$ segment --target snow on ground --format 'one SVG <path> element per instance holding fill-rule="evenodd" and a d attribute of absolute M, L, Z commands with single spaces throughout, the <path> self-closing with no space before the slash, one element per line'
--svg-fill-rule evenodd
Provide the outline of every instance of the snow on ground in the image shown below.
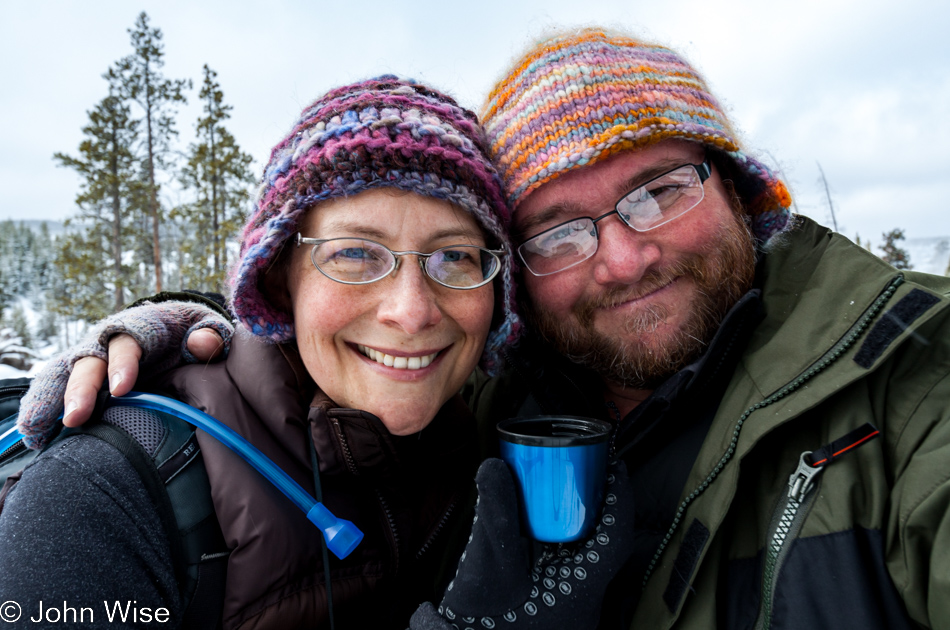
<path fill-rule="evenodd" d="M 0 378 L 18 378 L 27 376 L 32 377 L 46 364 L 48 360 L 60 352 L 65 343 L 65 336 L 63 335 L 49 343 L 45 341 L 40 341 L 43 345 L 31 348 L 35 354 L 39 357 L 28 371 L 21 370 L 5 364 L 0 364 Z M 15 298 L 5 312 L 6 318 L 9 322 L 9 315 L 12 309 L 18 306 L 24 314 L 32 333 L 36 331 L 42 314 L 34 309 L 32 302 L 28 298 L 20 296 Z M 87 326 L 81 322 L 71 322 L 66 325 L 69 329 L 70 339 L 74 345 Z"/>
<path fill-rule="evenodd" d="M 15 378 L 19 378 L 29 376 L 29 373 L 21 370 L 18 370 L 12 367 L 5 364 L 0 364 L 0 379 Z"/>

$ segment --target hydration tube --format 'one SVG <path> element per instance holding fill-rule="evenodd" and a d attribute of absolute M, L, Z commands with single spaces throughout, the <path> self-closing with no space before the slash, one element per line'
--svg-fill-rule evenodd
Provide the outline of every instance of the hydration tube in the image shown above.
<path fill-rule="evenodd" d="M 109 405 L 136 407 L 172 414 L 190 424 L 203 430 L 233 451 L 257 470 L 305 513 L 307 517 L 324 535 L 327 546 L 338 558 L 343 559 L 355 549 L 363 538 L 363 533 L 350 521 L 336 517 L 325 507 L 311 496 L 284 471 L 243 437 L 213 417 L 195 408 L 176 400 L 161 396 L 133 391 L 122 397 L 111 397 Z M 4 452 L 22 438 L 14 427 L 0 436 L 0 453 Z"/>
<path fill-rule="evenodd" d="M 133 391 L 122 397 L 110 397 L 111 405 L 136 407 L 174 414 L 183 420 L 203 430 L 232 450 L 256 469 L 304 512 L 309 520 L 323 532 L 328 548 L 339 558 L 344 558 L 352 552 L 363 538 L 363 534 L 352 522 L 335 517 L 322 503 L 318 502 L 288 475 L 242 436 L 206 413 L 176 400 L 161 396 Z"/>

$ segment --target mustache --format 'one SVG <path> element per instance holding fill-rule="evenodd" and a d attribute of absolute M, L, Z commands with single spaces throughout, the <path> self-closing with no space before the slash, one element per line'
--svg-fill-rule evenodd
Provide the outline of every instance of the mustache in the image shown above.
<path fill-rule="evenodd" d="M 613 308 L 630 301 L 640 299 L 667 286 L 682 277 L 691 277 L 701 285 L 705 280 L 707 273 L 707 266 L 703 264 L 700 256 L 694 255 L 686 259 L 675 262 L 658 269 L 650 269 L 636 282 L 635 286 L 627 285 L 620 285 L 610 288 L 575 305 L 573 309 L 574 313 L 581 322 L 586 324 L 591 322 L 594 314 L 597 310 Z"/>

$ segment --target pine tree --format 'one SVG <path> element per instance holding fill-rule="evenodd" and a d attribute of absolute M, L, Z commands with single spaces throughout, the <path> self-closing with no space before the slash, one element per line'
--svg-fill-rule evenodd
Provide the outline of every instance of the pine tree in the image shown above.
<path fill-rule="evenodd" d="M 898 269 L 912 269 L 909 259 L 909 253 L 898 245 L 897 242 L 904 239 L 904 230 L 897 228 L 883 234 L 884 242 L 881 247 L 883 251 L 882 259 Z"/>
<path fill-rule="evenodd" d="M 155 291 L 162 291 L 162 259 L 160 239 L 160 228 L 162 212 L 158 197 L 158 184 L 156 178 L 156 171 L 170 166 L 171 153 L 170 148 L 172 138 L 177 135 L 174 124 L 173 103 L 185 103 L 186 99 L 181 91 L 191 88 L 191 81 L 183 79 L 165 79 L 161 71 L 164 64 L 164 48 L 161 29 L 150 27 L 148 15 L 143 11 L 138 17 L 133 28 L 128 30 L 133 48 L 135 52 L 118 62 L 117 83 L 122 97 L 136 102 L 143 110 L 144 136 L 144 163 L 147 186 L 148 215 L 151 225 L 152 255 L 155 277 Z"/>
<path fill-rule="evenodd" d="M 0 224 L 0 308 L 7 305 L 15 295 L 27 298 L 35 305 L 42 301 L 43 293 L 48 287 L 49 277 L 52 271 L 51 262 L 51 238 L 47 227 L 44 222 L 36 232 L 23 222 L 18 223 L 8 220 Z"/>
<path fill-rule="evenodd" d="M 141 187 L 138 162 L 133 150 L 138 139 L 138 123 L 130 117 L 130 108 L 111 92 L 89 113 L 89 123 L 83 128 L 84 138 L 79 147 L 79 158 L 56 152 L 54 157 L 61 165 L 75 169 L 83 178 L 76 202 L 79 209 L 77 221 L 85 232 L 81 242 L 95 248 L 81 255 L 66 256 L 62 261 L 82 261 L 84 267 L 81 273 L 93 274 L 103 286 L 111 285 L 112 300 L 108 308 L 95 307 L 93 320 L 110 311 L 121 309 L 129 297 L 139 292 L 135 286 L 130 286 L 130 269 L 123 259 L 125 251 L 133 247 L 136 240 L 142 239 L 132 221 L 136 208 L 132 203 Z M 80 273 L 58 266 L 62 273 Z M 114 75 L 111 69 L 105 76 L 109 78 Z M 91 314 L 82 314 L 83 318 L 91 318 Z"/>
<path fill-rule="evenodd" d="M 252 158 L 242 151 L 223 123 L 230 118 L 231 106 L 224 104 L 223 93 L 216 79 L 217 74 L 206 65 L 203 69 L 204 80 L 199 97 L 203 103 L 203 115 L 196 124 L 197 141 L 190 146 L 188 161 L 181 171 L 179 179 L 184 188 L 195 192 L 195 200 L 176 209 L 174 215 L 182 220 L 188 238 L 182 242 L 181 275 L 183 286 L 204 290 L 219 291 L 224 283 L 227 266 L 227 242 L 234 239 L 241 224 L 248 197 L 248 188 L 255 181 L 249 168 Z"/>
<path fill-rule="evenodd" d="M 0 224 L 0 320 L 2 320 L 3 310 L 11 301 L 16 292 L 16 280 L 13 273 L 14 266 L 13 261 L 13 241 L 16 231 L 13 221 L 9 219 Z"/>
<path fill-rule="evenodd" d="M 53 245 L 53 240 L 50 234 L 47 223 L 45 221 L 40 225 L 39 234 L 36 236 L 33 255 L 34 260 L 33 264 L 34 278 L 34 282 L 38 292 L 42 295 L 49 289 L 53 270 L 52 259 L 53 253 L 52 249 Z"/>
<path fill-rule="evenodd" d="M 50 311 L 48 308 L 44 308 L 37 325 L 36 338 L 45 342 L 48 342 L 56 338 L 59 334 L 59 319 L 54 312 Z"/>
<path fill-rule="evenodd" d="M 28 226 L 21 222 L 14 230 L 11 245 L 13 279 L 15 283 L 15 294 L 22 296 L 28 296 L 33 292 L 34 286 L 33 267 L 34 235 Z"/>
<path fill-rule="evenodd" d="M 10 320 L 10 326 L 13 330 L 15 335 L 20 338 L 20 343 L 25 347 L 30 348 L 33 344 L 33 339 L 28 320 L 24 311 L 21 305 L 17 304 L 12 309 Z"/>
<path fill-rule="evenodd" d="M 90 230 L 68 233 L 58 241 L 54 263 L 58 271 L 54 278 L 49 294 L 49 310 L 67 320 L 79 320 L 92 323 L 108 315 L 112 311 L 108 288 L 102 280 L 102 259 L 99 253 L 104 244 L 101 231 Z"/>
<path fill-rule="evenodd" d="M 12 298 L 12 293 L 10 290 L 10 284 L 8 277 L 8 273 L 0 266 L 0 322 L 2 319 L 3 311 L 10 302 Z"/>

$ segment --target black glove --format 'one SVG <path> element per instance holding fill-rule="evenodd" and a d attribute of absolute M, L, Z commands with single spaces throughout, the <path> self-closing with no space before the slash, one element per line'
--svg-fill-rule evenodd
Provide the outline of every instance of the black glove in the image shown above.
<path fill-rule="evenodd" d="M 613 462 L 608 468 L 604 505 L 599 522 L 588 539 L 572 543 L 540 545 L 541 554 L 531 562 L 531 541 L 521 536 L 515 483 L 506 464 L 498 459 L 488 459 L 480 466 L 476 478 L 479 496 L 472 532 L 457 571 L 438 609 L 426 601 L 414 614 L 410 622 L 410 630 L 447 630 L 471 628 L 501 628 L 515 630 L 561 628 L 579 630 L 597 627 L 605 591 L 610 581 L 628 559 L 633 547 L 633 494 L 623 462 Z"/>

